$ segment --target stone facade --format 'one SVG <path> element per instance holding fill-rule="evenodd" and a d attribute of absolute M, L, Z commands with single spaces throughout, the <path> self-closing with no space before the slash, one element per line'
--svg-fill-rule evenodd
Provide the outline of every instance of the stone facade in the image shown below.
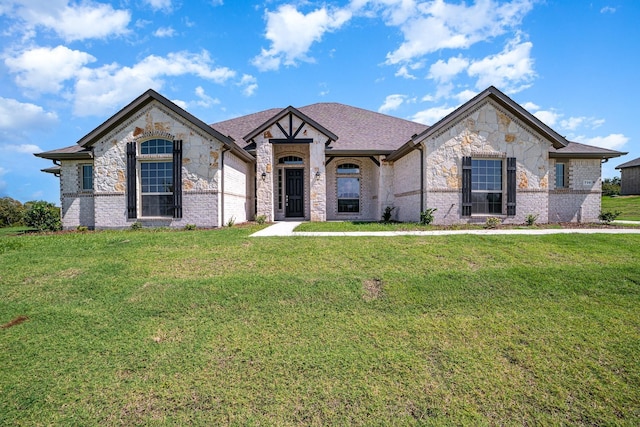
<path fill-rule="evenodd" d="M 287 188 L 279 187 L 278 176 L 278 171 L 290 168 L 304 169 L 303 191 L 304 197 L 303 219 L 314 221 L 325 221 L 327 217 L 325 160 L 325 147 L 326 137 L 320 131 L 305 123 L 297 116 L 286 116 L 264 130 L 261 134 L 254 138 L 256 145 L 256 178 L 257 215 L 264 215 L 267 221 L 282 220 L 286 218 L 286 207 L 278 197 L 282 197 Z M 299 138 L 312 139 L 311 143 L 271 143 L 273 139 L 286 140 L 288 136 L 281 131 L 290 127 L 294 130 L 300 129 Z M 287 166 L 278 163 L 279 159 L 288 155 L 292 155 L 303 158 L 303 165 Z"/>
<path fill-rule="evenodd" d="M 222 133 L 202 123 L 157 94 L 151 93 L 151 100 L 133 107 L 107 127 L 94 130 L 89 150 L 75 156 L 62 148 L 60 160 L 60 189 L 64 227 L 127 228 L 136 221 L 148 226 L 182 227 L 190 223 L 200 227 L 218 227 L 233 222 L 244 222 L 263 215 L 267 221 L 297 219 L 313 221 L 342 220 L 378 221 L 387 207 L 393 207 L 392 220 L 419 221 L 421 209 L 436 208 L 434 224 L 454 224 L 484 222 L 488 216 L 499 216 L 504 223 L 524 223 L 528 215 L 538 215 L 538 222 L 597 221 L 600 212 L 601 176 L 601 157 L 593 155 L 593 146 L 582 156 L 575 150 L 557 154 L 569 143 L 496 90 L 490 88 L 447 118 L 418 134 L 394 136 L 397 145 L 391 150 L 375 138 L 388 138 L 398 127 L 404 130 L 408 122 L 400 119 L 375 127 L 376 122 L 390 118 L 353 108 L 331 107 L 350 112 L 349 119 L 357 122 L 342 128 L 342 135 L 333 134 L 325 125 L 339 126 L 344 117 L 319 114 L 320 122 L 291 107 L 274 115 L 248 119 L 253 127 L 249 130 L 228 125 L 229 133 Z M 141 154 L 139 146 L 150 139 L 182 140 L 182 218 L 141 216 L 140 165 L 145 162 L 173 162 L 173 154 Z M 501 214 L 480 214 L 462 215 L 463 181 L 462 161 L 466 156 L 476 160 L 499 160 L 502 167 L 502 188 L 488 193 L 501 192 Z M 138 148 L 136 162 L 137 218 L 128 218 L 127 146 L 131 142 Z M 352 212 L 339 212 L 338 181 L 347 186 L 355 183 L 340 178 L 357 178 L 359 199 L 357 209 L 349 205 L 355 198 L 346 196 L 341 206 L 354 208 Z M 300 183 L 301 204 L 296 212 L 287 211 L 288 190 L 287 175 L 291 178 L 291 188 Z M 93 190 L 82 190 L 82 167 L 85 163 L 93 165 Z M 556 188 L 555 169 L 559 161 L 565 165 L 564 187 Z M 515 214 L 506 215 L 508 187 L 514 189 L 516 204 Z M 515 175 L 508 175 L 506 159 L 515 159 Z M 245 151 L 232 141 L 246 138 Z M 344 164 L 357 165 L 340 173 L 337 168 Z M 514 178 L 515 186 L 508 185 L 507 175 Z M 368 127 L 357 120 L 369 120 Z M 339 146 L 337 137 L 347 140 Z M 602 154 L 614 156 L 622 153 L 612 152 Z"/>
<path fill-rule="evenodd" d="M 425 152 L 425 163 L 426 185 L 425 208 L 437 208 L 435 214 L 435 223 L 447 224 L 484 221 L 487 216 L 498 216 L 506 223 L 523 223 L 528 214 L 538 214 L 540 222 L 547 222 L 549 175 L 549 148 L 552 144 L 497 104 L 487 100 L 476 108 L 450 126 L 429 139 L 422 142 Z M 503 215 L 474 215 L 464 218 L 461 213 L 462 189 L 462 159 L 465 155 L 477 159 L 494 159 L 503 160 L 503 192 L 506 193 L 506 159 L 510 157 L 516 158 L 516 216 L 506 216 L 506 197 L 503 197 Z M 419 218 L 415 212 L 411 219 L 416 220 Z"/>
<path fill-rule="evenodd" d="M 63 211 L 63 226 L 68 229 L 81 225 L 98 228 L 125 228 L 138 221 L 146 226 L 182 227 L 187 224 L 194 224 L 200 227 L 216 227 L 232 218 L 239 222 L 246 221 L 251 210 L 248 180 L 250 173 L 248 165 L 230 153 L 226 153 L 227 163 L 225 197 L 228 204 L 223 218 L 220 206 L 222 196 L 220 192 L 222 143 L 205 134 L 187 121 L 157 103 L 152 103 L 139 111 L 120 126 L 103 137 L 93 145 L 94 188 L 92 192 L 79 193 L 79 166 L 85 162 L 61 162 L 61 195 Z M 182 171 L 183 217 L 178 219 L 165 217 L 143 217 L 140 212 L 140 194 L 138 194 L 138 214 L 136 219 L 127 219 L 126 150 L 127 143 L 132 142 L 138 147 L 145 141 L 154 138 L 183 141 Z M 138 165 L 145 161 L 171 161 L 171 155 L 142 155 L 138 150 L 137 159 Z M 137 188 L 141 185 L 138 167 Z"/>

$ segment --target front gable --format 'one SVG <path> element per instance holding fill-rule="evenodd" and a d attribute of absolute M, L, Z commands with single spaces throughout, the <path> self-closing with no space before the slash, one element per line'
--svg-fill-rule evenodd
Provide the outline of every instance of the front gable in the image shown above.
<path fill-rule="evenodd" d="M 183 157 L 182 161 L 184 190 L 216 191 L 218 187 L 219 160 L 225 144 L 183 117 L 176 114 L 161 103 L 152 101 L 131 114 L 103 136 L 89 142 L 94 155 L 95 179 L 94 185 L 97 192 L 125 192 L 126 178 L 127 145 L 132 143 L 138 152 L 141 143 L 154 139 L 183 142 Z"/>
<path fill-rule="evenodd" d="M 422 141 L 427 153 L 427 182 L 432 189 L 458 189 L 462 187 L 462 175 L 461 170 L 463 157 L 507 159 L 505 158 L 515 158 L 517 162 L 517 189 L 522 190 L 547 190 L 549 181 L 548 154 L 553 142 L 546 139 L 533 128 L 491 99 L 486 99 L 464 114 L 449 122 L 447 127 L 441 127 L 438 132 L 431 133 L 429 138 Z"/>
<path fill-rule="evenodd" d="M 292 106 L 289 106 L 280 112 L 244 137 L 245 141 L 252 141 L 262 133 L 262 139 L 272 143 L 310 143 L 314 141 L 313 136 L 326 138 L 327 145 L 330 141 L 336 141 L 339 137 L 327 129 Z"/>

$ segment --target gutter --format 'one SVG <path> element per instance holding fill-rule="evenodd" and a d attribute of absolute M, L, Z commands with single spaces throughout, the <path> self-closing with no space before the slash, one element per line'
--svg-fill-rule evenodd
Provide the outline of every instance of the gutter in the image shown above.
<path fill-rule="evenodd" d="M 421 144 L 417 144 L 416 147 L 420 152 L 420 212 L 421 214 L 424 210 L 424 189 L 425 191 L 424 184 L 424 150 Z"/>

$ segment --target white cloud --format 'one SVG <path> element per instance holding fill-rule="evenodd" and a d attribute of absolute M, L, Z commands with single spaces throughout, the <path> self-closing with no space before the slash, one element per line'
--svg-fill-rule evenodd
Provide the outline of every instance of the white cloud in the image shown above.
<path fill-rule="evenodd" d="M 464 103 L 468 101 L 478 94 L 477 92 L 470 90 L 464 90 L 453 96 L 460 104 Z"/>
<path fill-rule="evenodd" d="M 452 57 L 447 61 L 439 60 L 435 63 L 431 65 L 428 77 L 439 82 L 447 82 L 468 67 L 469 61 L 459 55 L 458 57 Z"/>
<path fill-rule="evenodd" d="M 495 55 L 491 55 L 479 61 L 475 61 L 469 66 L 468 73 L 470 77 L 477 77 L 476 88 L 483 89 L 489 86 L 493 85 L 510 94 L 524 89 L 530 86 L 531 80 L 535 77 L 535 73 L 533 69 L 533 61 L 530 54 L 532 46 L 532 42 L 521 42 L 517 36 L 514 40 L 510 41 L 501 53 Z"/>
<path fill-rule="evenodd" d="M 599 119 L 588 117 L 580 116 L 582 117 L 571 117 L 560 122 L 560 126 L 565 129 L 570 130 L 575 130 L 580 127 L 595 129 L 601 126 L 605 123 L 605 119 Z"/>
<path fill-rule="evenodd" d="M 144 0 L 144 3 L 150 6 L 152 9 L 157 10 L 171 11 L 172 9 L 172 0 Z"/>
<path fill-rule="evenodd" d="M 13 7 L 10 11 L 11 17 L 22 21 L 21 30 L 29 37 L 35 36 L 34 29 L 40 27 L 53 31 L 67 42 L 95 38 L 105 38 L 125 34 L 129 32 L 127 27 L 131 19 L 131 13 L 127 10 L 116 10 L 110 4 L 88 2 L 76 3 L 71 3 L 67 0 L 33 1 L 26 0 L 13 1 Z"/>
<path fill-rule="evenodd" d="M 614 7 L 608 6 L 604 6 L 600 11 L 600 13 L 611 13 L 611 14 L 615 13 L 617 9 Z"/>
<path fill-rule="evenodd" d="M 40 147 L 34 144 L 7 144 L 0 147 L 2 150 L 14 152 L 18 153 L 31 154 L 40 152 L 44 151 Z"/>
<path fill-rule="evenodd" d="M 47 130 L 54 126 L 58 121 L 57 115 L 53 112 L 47 112 L 41 107 L 37 105 L 29 103 L 23 103 L 14 99 L 4 98 L 0 97 L 0 132 L 9 134 L 23 132 L 26 130 Z"/>
<path fill-rule="evenodd" d="M 531 10 L 533 1 L 529 0 L 514 0 L 507 3 L 497 2 L 493 0 L 480 0 L 469 6 L 465 3 L 455 4 L 446 3 L 442 0 L 437 0 L 430 2 L 422 2 L 413 7 L 414 2 L 409 1 L 403 2 L 398 7 L 398 2 L 384 1 L 379 3 L 391 7 L 391 10 L 396 12 L 400 10 L 405 13 L 391 13 L 387 15 L 389 24 L 400 28 L 404 36 L 404 42 L 393 52 L 387 53 L 387 64 L 395 64 L 412 61 L 424 55 L 443 49 L 465 49 L 480 41 L 487 40 L 503 34 L 511 28 L 519 25 L 523 17 Z"/>
<path fill-rule="evenodd" d="M 131 93 L 143 93 L 147 88 L 161 89 L 164 84 L 163 77 L 191 74 L 219 84 L 225 83 L 235 76 L 236 72 L 226 67 L 213 67 L 208 52 L 204 51 L 198 54 L 186 52 L 169 53 L 166 57 L 151 55 L 131 67 L 122 67 L 117 64 L 106 65 L 96 69 L 85 68 L 78 73 L 78 79 L 75 86 L 75 97 L 74 110 L 75 114 L 80 116 L 105 114 L 122 105 L 131 98 Z"/>
<path fill-rule="evenodd" d="M 96 61 L 95 57 L 87 53 L 72 49 L 60 45 L 54 48 L 42 47 L 35 48 L 22 52 L 18 56 L 5 58 L 5 64 L 11 72 L 16 74 L 16 83 L 23 87 L 43 93 L 54 93 L 62 90 L 62 82 L 76 77 L 78 73 L 86 64 Z"/>
<path fill-rule="evenodd" d="M 275 70 L 282 64 L 289 66 L 296 65 L 298 61 L 310 62 L 314 60 L 306 55 L 314 42 L 320 41 L 325 33 L 337 30 L 351 18 L 352 14 L 346 9 L 339 9 L 331 10 L 324 7 L 313 11 L 305 15 L 297 10 L 294 6 L 286 4 L 281 6 L 274 12 L 266 12 L 267 25 L 265 37 L 271 42 L 271 47 L 267 49 L 262 49 L 260 54 L 255 57 L 252 62 L 260 71 Z"/>
<path fill-rule="evenodd" d="M 440 106 L 439 107 L 435 107 L 425 110 L 419 112 L 412 116 L 411 120 L 427 125 L 432 125 L 450 113 L 455 110 L 456 107 Z"/>
<path fill-rule="evenodd" d="M 393 94 L 387 96 L 382 106 L 379 107 L 378 112 L 383 113 L 387 113 L 395 110 L 399 108 L 403 104 L 407 97 L 406 95 L 397 94 Z"/>
<path fill-rule="evenodd" d="M 160 27 L 152 34 L 156 37 L 160 38 L 173 37 L 176 35 L 176 30 L 171 27 Z"/>
<path fill-rule="evenodd" d="M 188 106 L 187 102 L 177 99 L 175 99 L 170 101 L 177 105 L 181 108 L 185 110 L 188 110 Z"/>
<path fill-rule="evenodd" d="M 220 104 L 220 100 L 216 98 L 213 98 L 206 94 L 204 90 L 201 86 L 197 86 L 195 90 L 195 94 L 200 99 L 196 103 L 198 106 L 206 108 L 210 107 L 215 104 Z"/>
<path fill-rule="evenodd" d="M 395 74 L 396 77 L 403 77 L 403 78 L 415 80 L 416 78 L 415 76 L 410 73 L 407 66 L 403 65 L 398 70 Z"/>
<path fill-rule="evenodd" d="M 258 88 L 257 80 L 254 76 L 247 74 L 243 74 L 242 78 L 238 84 L 238 86 L 243 87 L 243 94 L 246 96 L 252 96 Z"/>
<path fill-rule="evenodd" d="M 590 145 L 598 146 L 603 148 L 614 149 L 614 150 L 619 149 L 626 144 L 630 139 L 622 134 L 611 134 L 603 137 L 596 137 L 590 138 L 580 137 L 574 138 L 579 142 Z"/>
<path fill-rule="evenodd" d="M 562 115 L 562 114 L 549 110 L 539 110 L 532 114 L 549 127 L 553 127 Z"/>
<path fill-rule="evenodd" d="M 520 105 L 525 109 L 530 112 L 533 112 L 539 110 L 540 108 L 538 105 L 532 102 L 526 102 Z"/>

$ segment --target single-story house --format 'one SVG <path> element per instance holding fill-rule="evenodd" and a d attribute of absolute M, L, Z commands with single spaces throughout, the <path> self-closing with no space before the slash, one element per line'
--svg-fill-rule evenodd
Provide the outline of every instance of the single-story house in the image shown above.
<path fill-rule="evenodd" d="M 53 161 L 55 166 L 43 170 L 59 176 L 63 227 L 124 228 L 136 222 L 146 226 L 182 227 L 188 223 L 203 227 L 219 227 L 231 221 L 244 222 L 262 215 L 268 222 L 292 219 L 316 221 L 343 220 L 379 220 L 386 207 L 393 207 L 394 220 L 418 221 L 422 210 L 436 207 L 435 224 L 483 223 L 487 217 L 498 217 L 505 223 L 523 223 L 529 214 L 538 215 L 538 222 L 596 222 L 600 212 L 601 162 L 625 153 L 568 141 L 493 86 L 488 88 L 430 127 L 426 125 L 338 103 L 319 103 L 297 108 L 271 109 L 209 125 L 150 89 L 71 146 L 35 155 Z"/>
<path fill-rule="evenodd" d="M 620 181 L 621 187 L 620 195 L 640 195 L 640 157 L 622 164 L 616 167 L 621 173 L 621 177 Z"/>

